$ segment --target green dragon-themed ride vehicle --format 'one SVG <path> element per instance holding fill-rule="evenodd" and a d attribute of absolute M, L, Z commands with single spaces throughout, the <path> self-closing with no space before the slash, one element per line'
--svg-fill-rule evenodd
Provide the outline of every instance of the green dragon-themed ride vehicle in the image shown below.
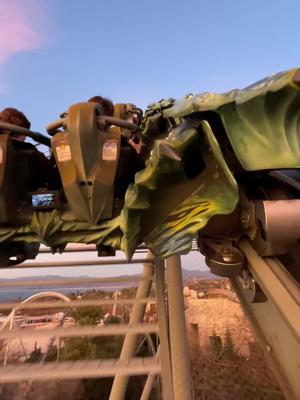
<path fill-rule="evenodd" d="M 289 226 L 289 232 L 279 246 L 266 217 L 269 211 L 289 208 L 290 201 L 299 199 L 298 169 L 300 165 L 300 70 L 294 69 L 271 76 L 242 90 L 234 90 L 223 94 L 203 93 L 199 95 L 188 95 L 180 100 L 162 100 L 149 106 L 142 119 L 140 111 L 132 105 L 118 105 L 114 117 L 106 117 L 98 104 L 81 103 L 71 106 L 66 115 L 47 127 L 51 138 L 22 129 L 35 141 L 49 146 L 52 151 L 52 166 L 58 170 L 61 181 L 56 187 L 41 187 L 34 191 L 25 188 L 26 195 L 19 195 L 18 182 L 27 181 L 23 175 L 38 172 L 16 167 L 22 158 L 22 149 L 16 149 L 10 134 L 21 128 L 1 123 L 0 148 L 0 263 L 3 266 L 15 264 L 36 256 L 42 242 L 54 251 L 62 251 L 68 243 L 95 243 L 101 254 L 111 254 L 116 249 L 124 250 L 129 260 L 139 244 L 144 243 L 158 258 L 190 252 L 193 237 L 198 236 L 200 251 L 206 255 L 207 262 L 214 272 L 222 275 L 239 274 L 244 262 L 243 255 L 237 246 L 241 237 L 248 236 L 262 255 L 283 254 L 299 240 L 292 227 L 299 223 L 286 212 L 285 221 Z M 142 145 L 139 155 L 127 141 L 134 132 L 138 132 Z"/>

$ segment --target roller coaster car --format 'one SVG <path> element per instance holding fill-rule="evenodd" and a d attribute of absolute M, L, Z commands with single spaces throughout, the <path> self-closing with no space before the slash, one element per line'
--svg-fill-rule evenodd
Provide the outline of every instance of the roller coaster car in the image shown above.
<path fill-rule="evenodd" d="M 207 264 L 215 274 L 223 276 L 241 276 L 248 262 L 239 247 L 240 240 L 247 236 L 261 256 L 284 256 L 297 244 L 300 237 L 299 208 L 300 196 L 298 179 L 300 163 L 299 125 L 300 89 L 300 69 L 293 69 L 269 77 L 242 90 L 234 90 L 224 94 L 204 93 L 197 95 L 188 95 L 180 100 L 167 99 L 150 105 L 146 111 L 141 127 L 141 133 L 145 153 L 148 158 L 145 169 L 136 176 L 134 185 L 129 187 L 126 194 L 125 211 L 127 225 L 123 221 L 124 233 L 123 247 L 130 255 L 142 238 L 155 255 L 162 257 L 186 253 L 190 250 L 192 236 L 198 236 L 199 250 L 205 255 Z"/>
<path fill-rule="evenodd" d="M 92 103 L 79 103 L 70 107 L 65 117 L 49 125 L 48 132 L 52 136 L 51 140 L 46 136 L 12 125 L 0 122 L 0 149 L 0 266 L 13 265 L 38 255 L 40 242 L 48 245 L 55 251 L 62 251 L 68 242 L 96 243 L 100 255 L 113 253 L 113 248 L 118 247 L 118 238 L 103 244 L 102 235 L 118 229 L 116 223 L 109 227 L 109 222 L 120 213 L 124 200 L 126 186 L 133 181 L 136 170 L 142 166 L 135 167 L 136 156 L 133 150 L 121 136 L 129 137 L 138 130 L 137 124 L 141 117 L 141 111 L 131 104 L 115 106 L 121 118 L 104 116 L 102 106 Z M 42 180 L 36 178 L 48 173 L 42 170 L 37 171 L 32 162 L 40 154 L 33 145 L 26 143 L 22 144 L 16 142 L 12 136 L 15 131 L 30 137 L 37 143 L 52 147 L 52 155 L 48 162 L 52 172 L 57 174 L 56 184 L 49 185 L 47 175 Z M 39 187 L 36 181 L 45 182 Z"/>
<path fill-rule="evenodd" d="M 95 243 L 101 255 L 119 249 L 123 250 L 130 260 L 138 244 L 144 242 L 155 256 L 163 258 L 189 252 L 194 237 L 198 235 L 200 251 L 205 255 L 207 263 L 216 274 L 228 276 L 241 276 L 247 261 L 239 247 L 241 239 L 248 236 L 260 256 L 284 256 L 300 239 L 299 190 L 298 178 L 282 172 L 288 169 L 295 175 L 300 167 L 299 120 L 300 94 L 300 70 L 294 69 L 272 76 L 242 90 L 235 90 L 223 94 L 205 93 L 187 96 L 177 101 L 170 99 L 150 104 L 139 126 L 144 164 L 127 140 L 138 128 L 141 112 L 132 106 L 120 106 L 115 117 L 104 116 L 101 106 L 91 103 L 82 103 L 71 106 L 66 116 L 48 126 L 54 158 L 62 183 L 56 187 L 40 187 L 25 201 L 19 198 L 17 192 L 26 170 L 17 179 L 13 176 L 19 157 L 8 136 L 2 135 L 1 215 L 0 244 L 8 252 L 26 254 L 25 248 L 43 243 L 51 247 L 53 251 L 62 251 L 67 243 Z M 41 142 L 49 139 L 38 135 L 35 139 Z"/>

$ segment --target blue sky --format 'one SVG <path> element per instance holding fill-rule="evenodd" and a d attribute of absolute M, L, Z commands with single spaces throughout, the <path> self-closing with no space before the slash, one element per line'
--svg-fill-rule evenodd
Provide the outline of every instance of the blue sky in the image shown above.
<path fill-rule="evenodd" d="M 243 1 L 161 0 L 144 1 L 131 0 L 0 0 L 0 109 L 11 106 L 21 109 L 32 122 L 32 129 L 45 132 L 45 126 L 72 104 L 98 94 L 109 97 L 115 102 L 132 102 L 144 109 L 149 103 L 165 97 L 179 98 L 188 93 L 199 93 L 205 91 L 221 92 L 238 87 L 243 87 L 272 73 L 300 65 L 299 43 L 300 33 L 300 2 L 295 0 L 280 1 L 260 0 Z"/>
<path fill-rule="evenodd" d="M 299 65 L 298 40 L 300 36 L 300 26 L 299 22 L 300 2 L 296 1 L 216 1 L 189 0 L 185 1 L 96 0 L 0 0 L 0 107 L 14 106 L 23 110 L 31 120 L 33 129 L 43 131 L 46 125 L 72 104 L 98 94 L 106 95 L 116 102 L 133 102 L 143 108 L 149 103 L 164 97 L 180 97 L 188 93 L 199 93 L 203 91 L 221 92 L 237 87 L 243 87 L 271 73 Z"/>

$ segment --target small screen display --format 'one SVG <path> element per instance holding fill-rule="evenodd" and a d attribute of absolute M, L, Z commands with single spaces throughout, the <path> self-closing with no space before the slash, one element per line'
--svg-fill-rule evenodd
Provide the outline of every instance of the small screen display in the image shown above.
<path fill-rule="evenodd" d="M 54 205 L 55 203 L 55 197 L 54 193 L 41 193 L 39 194 L 32 194 L 32 206 L 35 207 L 50 207 Z"/>

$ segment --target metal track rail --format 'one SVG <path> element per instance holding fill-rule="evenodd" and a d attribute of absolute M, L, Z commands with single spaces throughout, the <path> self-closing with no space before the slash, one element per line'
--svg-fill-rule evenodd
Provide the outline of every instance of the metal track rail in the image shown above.
<path fill-rule="evenodd" d="M 38 279 L 30 280 L 8 280 L 10 279 L 0 281 L 0 288 L 6 288 L 13 287 L 11 288 L 24 287 L 29 287 L 33 288 L 42 287 L 58 286 L 63 287 L 72 285 L 76 286 L 89 285 L 94 286 L 98 283 L 119 283 L 119 284 L 127 282 L 127 283 L 143 281 L 152 280 L 152 277 L 140 277 L 136 275 L 128 276 L 101 278 L 82 278 L 58 279 L 36 280 Z"/>
<path fill-rule="evenodd" d="M 240 244 L 240 248 L 244 253 L 248 261 L 248 266 L 257 283 L 259 284 L 267 298 L 266 302 L 254 303 L 250 303 L 243 288 L 241 280 L 237 278 L 231 280 L 234 288 L 239 296 L 242 305 L 256 332 L 257 337 L 260 341 L 264 351 L 271 363 L 278 380 L 288 400 L 294 400 L 300 399 L 300 323 L 299 315 L 300 307 L 300 286 L 277 259 L 269 257 L 263 258 L 258 255 L 247 240 L 243 240 Z"/>
<path fill-rule="evenodd" d="M 161 370 L 160 364 L 157 358 L 153 357 L 143 357 L 139 358 L 135 358 L 125 361 L 117 359 L 96 360 L 92 361 L 54 362 L 49 362 L 42 364 L 33 364 L 9 365 L 1 368 L 1 383 L 18 382 L 26 380 L 31 380 L 33 376 L 35 381 L 59 380 L 66 379 L 75 379 L 92 378 L 113 377 L 117 373 L 120 375 L 137 375 L 158 374 Z"/>
<path fill-rule="evenodd" d="M 47 308 L 56 309 L 79 308 L 91 307 L 96 306 L 105 306 L 117 304 L 118 305 L 131 305 L 137 302 L 144 303 L 149 303 L 147 302 L 156 303 L 156 297 L 150 297 L 148 298 L 138 299 L 138 300 L 130 298 L 128 299 L 120 299 L 120 297 L 117 301 L 114 299 L 88 300 L 72 300 L 68 302 L 58 301 L 38 301 L 31 303 L 10 302 L 0 303 L 0 310 L 7 310 L 20 307 L 21 306 L 22 310 L 37 309 L 49 309 Z"/>
<path fill-rule="evenodd" d="M 64 250 L 63 249 L 63 253 L 68 253 L 87 252 L 95 252 L 96 254 L 97 249 L 95 244 L 68 244 Z M 136 249 L 135 254 L 140 253 L 146 253 L 149 251 L 148 250 L 145 246 L 141 245 Z M 45 246 L 41 246 L 39 250 L 39 253 L 43 253 L 52 254 L 52 252 L 50 248 Z"/>
<path fill-rule="evenodd" d="M 25 268 L 30 268 L 53 267 L 74 267 L 78 266 L 82 267 L 86 266 L 113 265 L 142 264 L 148 261 L 144 258 L 133 258 L 130 262 L 125 259 L 121 260 L 120 259 L 114 260 L 116 259 L 108 259 L 102 260 L 104 259 L 86 260 L 78 260 L 58 262 L 41 262 L 37 263 L 33 262 L 29 262 L 27 261 L 21 264 L 18 264 L 9 268 L 9 269 L 18 268 L 20 269 Z"/>
<path fill-rule="evenodd" d="M 7 331 L 0 331 L 0 339 L 17 339 L 22 338 L 22 339 L 34 337 L 35 338 L 47 338 L 51 336 L 68 338 L 72 337 L 95 336 L 125 335 L 128 333 L 135 334 L 158 333 L 158 325 L 154 324 L 138 323 L 140 324 L 122 324 L 114 326 L 110 325 L 98 326 L 89 326 L 65 328 L 48 329 L 34 330 L 30 330 L 18 329 Z"/>

